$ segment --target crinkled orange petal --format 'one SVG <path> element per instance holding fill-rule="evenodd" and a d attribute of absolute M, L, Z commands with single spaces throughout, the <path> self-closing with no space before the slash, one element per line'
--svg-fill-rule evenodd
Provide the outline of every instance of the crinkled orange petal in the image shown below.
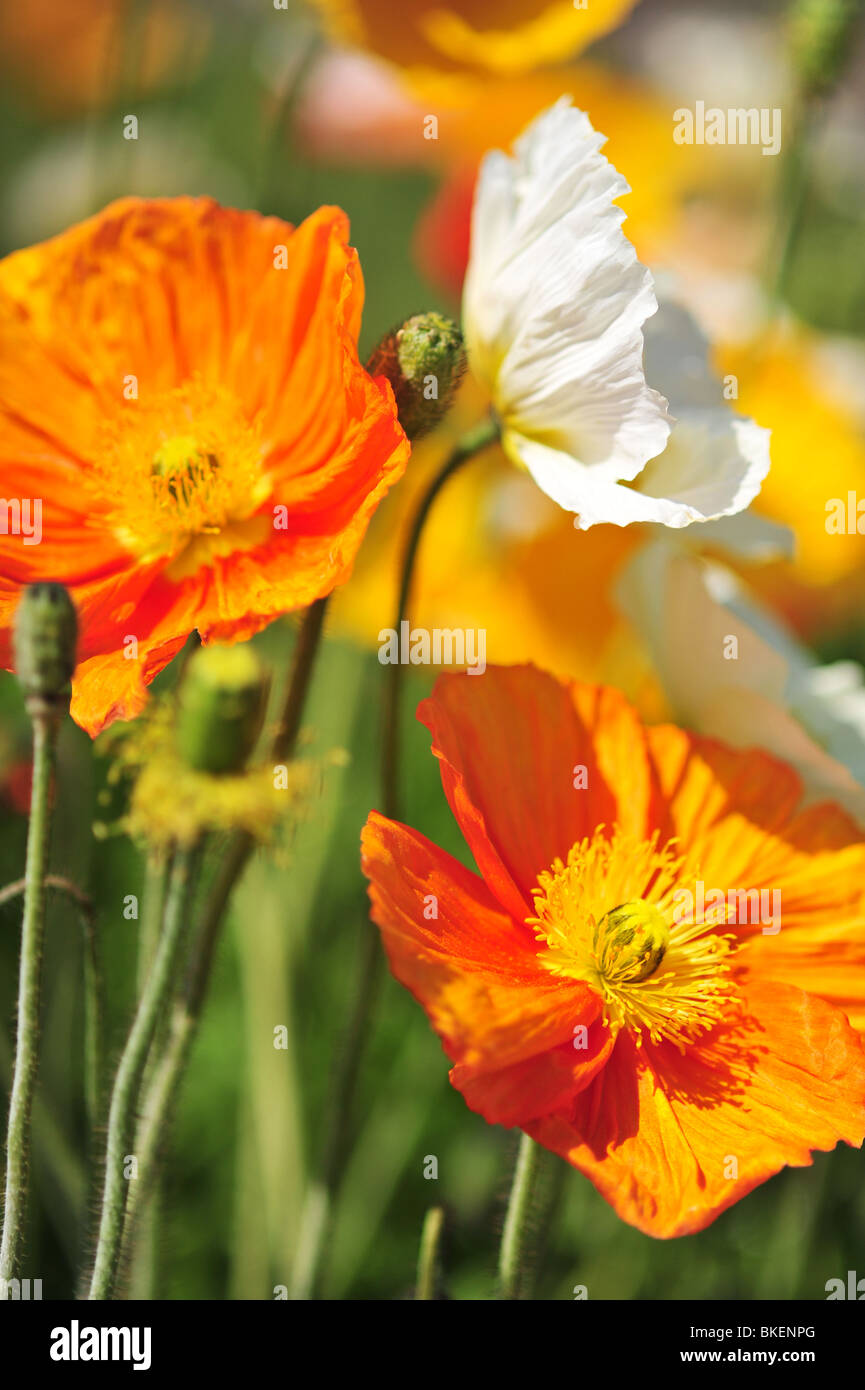
<path fill-rule="evenodd" d="M 538 875 L 599 825 L 620 821 L 624 828 L 643 833 L 652 796 L 650 771 L 642 731 L 635 713 L 618 692 L 598 687 L 570 688 L 532 666 L 488 668 L 483 675 L 447 674 L 441 676 L 432 695 L 418 706 L 418 718 L 430 729 L 446 795 L 485 881 L 508 912 L 520 921 L 529 915 Z M 623 772 L 627 774 L 627 795 L 616 799 Z M 582 780 L 584 768 L 587 786 L 574 786 Z"/>
<path fill-rule="evenodd" d="M 784 868 L 773 872 L 773 884 L 781 893 L 781 930 L 776 933 L 753 932 L 748 945 L 748 966 L 755 973 L 807 989 L 843 1009 L 858 1032 L 865 1034 L 865 851 L 859 830 L 842 809 L 832 804 L 813 805 L 799 815 L 785 835 L 786 844 L 800 847 Z"/>
<path fill-rule="evenodd" d="M 529 928 L 505 915 L 481 879 L 416 832 L 372 812 L 362 835 L 363 869 L 370 881 L 371 916 L 379 927 L 393 974 L 421 1002 L 455 1067 L 451 1078 L 473 1107 L 493 1122 L 513 1124 L 573 1095 L 604 1062 L 607 1030 L 592 1028 L 601 1009 L 598 997 L 584 983 L 555 977 L 538 965 L 536 940 Z M 579 1050 L 573 1046 L 575 1026 L 589 1027 L 592 1046 Z"/>
<path fill-rule="evenodd" d="M 750 886 L 749 875 L 774 842 L 773 837 L 789 822 L 802 795 L 801 781 L 794 769 L 758 750 L 741 751 L 667 725 L 647 729 L 647 738 L 662 791 L 666 811 L 660 828 L 666 837 L 677 837 L 690 848 L 699 843 L 704 882 L 709 886 Z"/>
<path fill-rule="evenodd" d="M 865 1051 L 841 1011 L 800 989 L 751 980 L 744 987 L 745 1014 L 738 1023 L 720 1026 L 682 1055 L 669 1044 L 637 1048 L 627 1031 L 619 1035 L 607 1066 L 571 1106 L 525 1126 L 527 1133 L 584 1172 L 624 1220 L 657 1238 L 683 1235 L 702 1230 L 724 1210 L 783 1167 L 810 1165 L 812 1151 L 832 1149 L 839 1140 L 859 1146 L 865 1134 Z"/>
<path fill-rule="evenodd" d="M 157 572 L 147 584 L 145 571 L 134 576 L 145 583 L 135 602 L 131 585 L 100 584 L 77 596 L 85 641 L 79 646 L 79 662 L 72 685 L 71 715 L 93 738 L 114 719 L 131 720 L 140 713 L 147 701 L 147 686 L 182 648 L 195 625 L 201 597 L 201 586 L 193 581 L 178 587 L 165 582 Z M 117 621 L 127 640 L 119 650 L 116 645 Z M 136 647 L 130 645 L 129 637 L 135 638 Z"/>
<path fill-rule="evenodd" d="M 786 764 L 758 750 L 734 750 L 714 741 L 666 725 L 647 729 L 648 744 L 667 806 L 661 829 L 695 853 L 705 888 L 779 891 L 781 904 L 781 931 L 771 939 L 785 938 L 803 925 L 857 912 L 865 893 L 865 840 L 851 817 L 832 803 L 796 812 L 803 790 L 799 775 Z M 731 924 L 742 935 L 751 935 L 750 924 Z"/>
<path fill-rule="evenodd" d="M 766 978 L 805 988 L 841 1009 L 859 1034 L 865 1036 L 865 913 L 861 912 L 854 915 L 835 918 L 808 926 L 784 927 L 777 936 L 755 935 L 748 946 L 748 961 L 752 970 Z"/>
<path fill-rule="evenodd" d="M 524 1126 L 533 1120 L 567 1104 L 586 1087 L 606 1064 L 614 1046 L 614 1038 L 598 1016 L 588 1027 L 584 1047 L 572 1036 L 565 1042 L 525 1060 L 500 1069 L 478 1070 L 458 1063 L 451 1069 L 450 1080 L 472 1110 L 480 1114 L 489 1122 L 507 1127 Z"/>

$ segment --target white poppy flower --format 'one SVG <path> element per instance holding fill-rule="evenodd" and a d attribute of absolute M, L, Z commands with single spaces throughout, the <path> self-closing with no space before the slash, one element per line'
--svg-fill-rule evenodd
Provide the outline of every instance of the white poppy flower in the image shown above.
<path fill-rule="evenodd" d="M 613 200 L 630 191 L 626 182 L 600 152 L 605 140 L 566 96 L 535 120 L 515 143 L 513 158 L 494 150 L 483 161 L 473 210 L 471 251 L 463 301 L 464 330 L 471 369 L 489 392 L 501 422 L 503 447 L 512 460 L 525 466 L 540 488 L 563 508 L 576 513 L 575 525 L 653 521 L 676 527 L 740 512 L 754 498 L 768 466 L 767 433 L 733 415 L 722 401 L 720 384 L 716 384 L 717 402 L 706 399 L 691 408 L 686 398 L 680 423 L 673 425 L 665 398 L 647 383 L 653 380 L 648 352 L 645 372 L 643 324 L 658 310 L 652 279 L 622 231 L 623 213 Z M 683 319 L 673 310 L 649 339 L 660 371 L 694 355 L 693 330 L 677 345 Z M 673 371 L 670 385 L 674 411 L 679 384 Z M 704 376 L 711 381 L 704 347 Z"/>
<path fill-rule="evenodd" d="M 665 450 L 647 464 L 636 485 L 620 503 L 620 525 L 632 521 L 655 521 L 676 528 L 742 513 L 756 496 L 770 466 L 769 431 L 734 413 L 724 399 L 722 385 L 710 366 L 708 344 L 687 309 L 664 298 L 656 318 L 646 326 L 645 359 L 647 377 L 666 395 L 676 420 Z"/>

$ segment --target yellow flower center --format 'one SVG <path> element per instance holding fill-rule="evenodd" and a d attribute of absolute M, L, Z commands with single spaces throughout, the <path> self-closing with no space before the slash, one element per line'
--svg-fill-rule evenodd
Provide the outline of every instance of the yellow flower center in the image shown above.
<path fill-rule="evenodd" d="M 670 930 L 663 915 L 657 907 L 641 900 L 634 900 L 614 908 L 603 917 L 594 930 L 593 949 L 600 977 L 606 980 L 622 982 L 640 982 L 652 975 L 660 964 L 666 952 L 670 937 Z"/>
<path fill-rule="evenodd" d="M 615 1031 L 628 1026 L 640 1046 L 646 1033 L 652 1042 L 671 1041 L 681 1050 L 729 1012 L 735 1000 L 728 960 L 734 939 L 707 932 L 705 921 L 679 921 L 674 910 L 677 890 L 693 878 L 684 859 L 676 858 L 670 845 L 659 850 L 657 833 L 648 841 L 640 841 L 614 827 L 608 836 L 600 826 L 593 836 L 571 847 L 566 864 L 557 858 L 549 871 L 541 872 L 534 895 L 535 915 L 527 920 L 544 946 L 539 955 L 542 965 L 556 975 L 584 980 L 603 997 L 605 1023 Z"/>
<path fill-rule="evenodd" d="M 258 428 L 247 420 L 234 396 L 224 388 L 209 386 L 196 376 L 183 385 L 145 401 L 132 400 L 106 425 L 94 469 L 94 480 L 101 499 L 108 502 L 110 520 L 123 545 L 143 561 L 166 557 L 168 577 L 181 580 L 219 556 L 254 547 L 267 540 L 273 516 L 258 511 L 271 492 Z"/>

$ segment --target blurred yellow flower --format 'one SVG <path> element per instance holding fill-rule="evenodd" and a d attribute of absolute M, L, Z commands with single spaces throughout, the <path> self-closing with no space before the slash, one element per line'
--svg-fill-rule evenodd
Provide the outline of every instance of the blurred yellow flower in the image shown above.
<path fill-rule="evenodd" d="M 448 8 L 433 0 L 408 0 L 396 7 L 388 0 L 312 0 L 334 38 L 370 50 L 404 69 L 450 73 L 481 72 L 514 73 L 526 71 L 575 54 L 623 23 L 638 0 L 536 0 L 460 0 Z"/>
<path fill-rule="evenodd" d="M 756 415 L 772 432 L 772 465 L 755 505 L 757 511 L 792 528 L 796 539 L 796 557 L 748 576 L 803 634 L 846 622 L 860 610 L 865 590 L 865 534 L 832 531 L 827 508 L 834 499 L 847 505 L 849 492 L 865 502 L 865 434 L 856 412 L 829 390 L 825 368 L 818 359 L 821 336 L 798 326 L 775 326 L 743 345 L 726 346 L 716 354 L 722 371 L 735 376 L 738 390 L 737 409 Z"/>

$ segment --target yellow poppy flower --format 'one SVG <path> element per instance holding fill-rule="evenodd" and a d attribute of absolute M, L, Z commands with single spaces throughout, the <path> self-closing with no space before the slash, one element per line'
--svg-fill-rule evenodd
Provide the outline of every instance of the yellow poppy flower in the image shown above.
<path fill-rule="evenodd" d="M 430 0 L 412 0 L 396 8 L 386 0 L 311 0 L 332 35 L 339 40 L 369 50 L 406 69 L 451 73 L 486 71 L 505 73 L 524 72 L 580 51 L 621 24 L 633 10 L 636 0 L 591 0 L 576 4 L 574 0 L 465 0 L 448 8 Z"/>

